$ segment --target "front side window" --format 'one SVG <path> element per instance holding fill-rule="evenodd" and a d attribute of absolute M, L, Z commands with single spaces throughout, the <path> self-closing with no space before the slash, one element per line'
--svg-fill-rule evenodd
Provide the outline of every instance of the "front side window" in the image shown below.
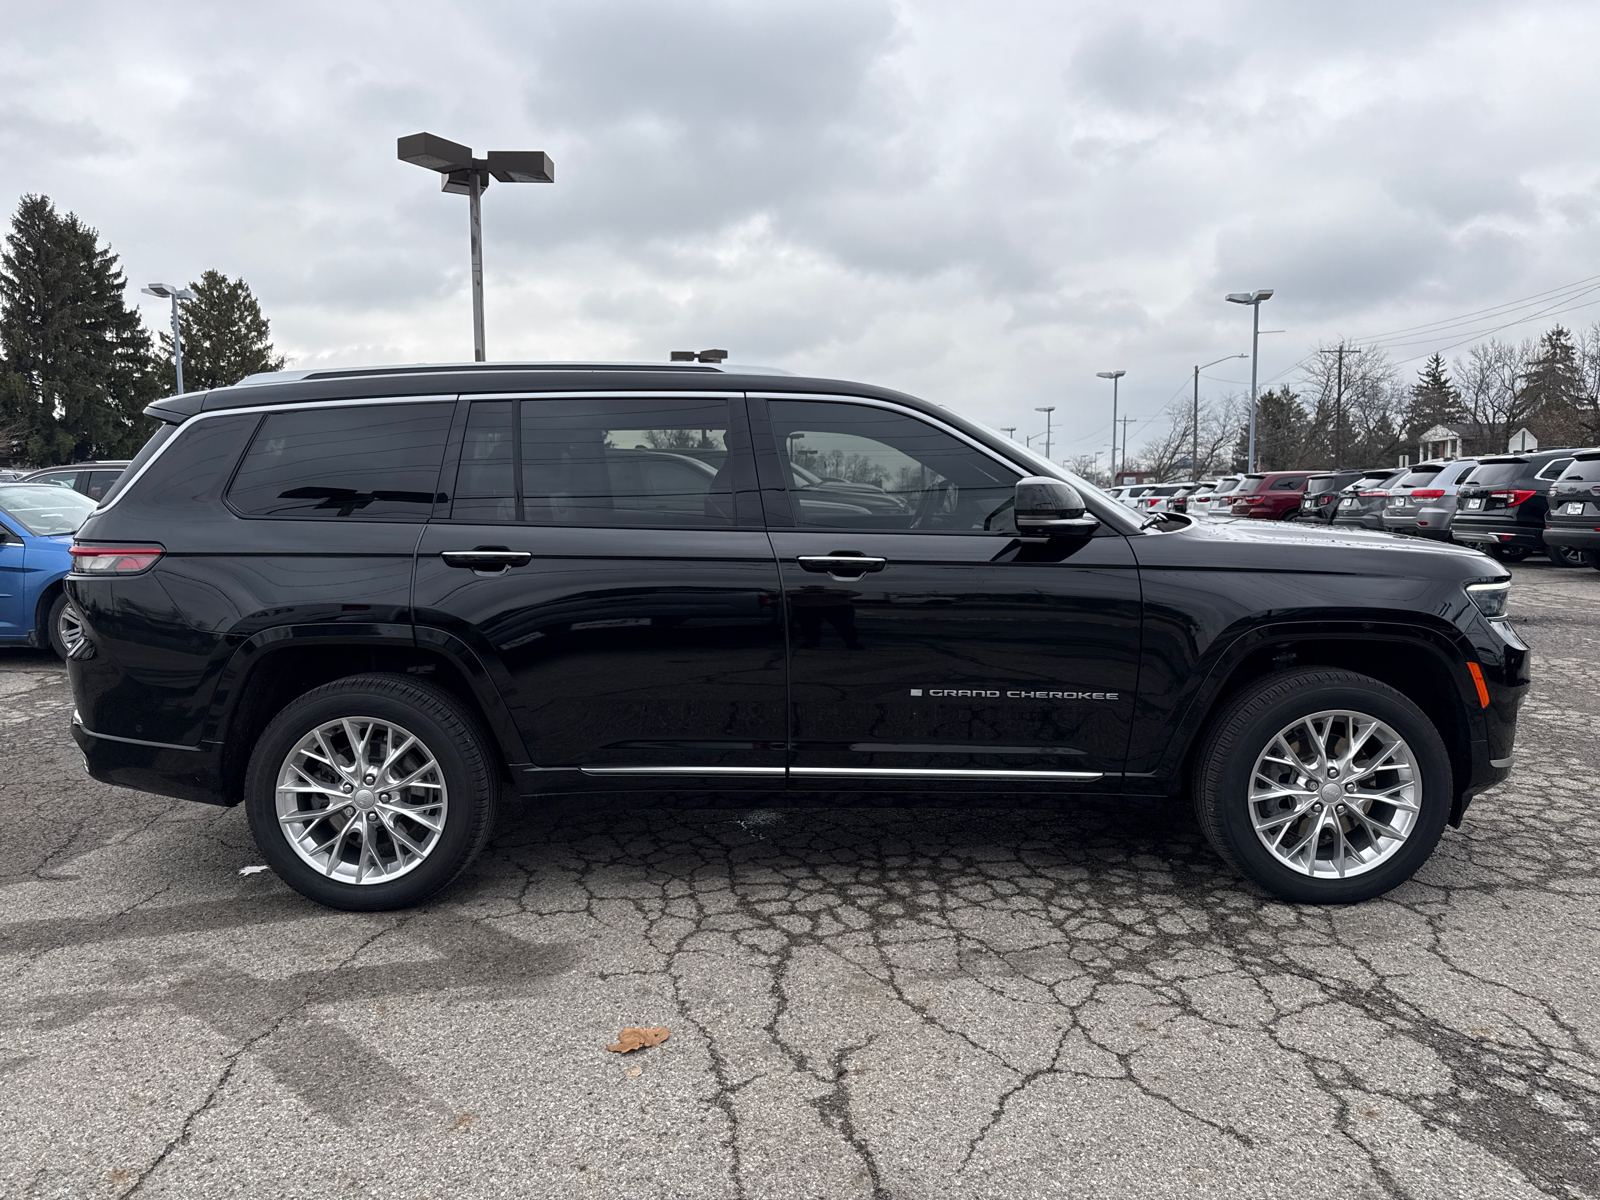
<path fill-rule="evenodd" d="M 1012 532 L 1011 509 L 1019 473 L 951 434 L 907 414 L 866 405 L 840 402 L 773 400 L 768 405 L 778 453 L 789 468 L 789 494 L 795 522 L 802 526 L 864 530 L 963 533 Z"/>
<path fill-rule="evenodd" d="M 454 404 L 430 402 L 309 408 L 269 414 L 256 433 L 228 493 L 228 501 L 242 515 L 309 519 L 426 520 L 431 511 Z"/>
<path fill-rule="evenodd" d="M 728 527 L 734 519 L 728 443 L 730 413 L 727 399 L 706 397 L 600 397 L 475 401 L 468 416 L 451 518 L 479 522 L 519 522 L 538 525 Z"/>

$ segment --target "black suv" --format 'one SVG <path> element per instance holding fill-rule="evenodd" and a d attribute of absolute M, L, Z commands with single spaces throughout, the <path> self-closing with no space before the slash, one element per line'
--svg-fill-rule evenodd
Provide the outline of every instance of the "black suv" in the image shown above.
<path fill-rule="evenodd" d="M 85 636 L 68 663 L 77 708 L 72 729 L 93 776 L 106 782 L 245 809 L 264 857 L 292 887 L 332 907 L 378 910 L 417 902 L 455 878 L 485 842 L 497 798 L 654 791 L 789 794 L 797 804 L 872 793 L 994 804 L 1041 793 L 1161 799 L 1190 791 L 1205 833 L 1226 860 L 1276 894 L 1298 901 L 1353 902 L 1407 880 L 1475 794 L 1507 776 L 1528 654 L 1502 616 L 1510 578 L 1504 567 L 1467 549 L 1266 524 L 1200 523 L 1172 513 L 1141 517 L 1001 435 L 925 401 L 872 386 L 699 364 L 667 368 L 484 365 L 292 373 L 152 404 L 163 424 L 79 535 L 68 585 Z"/>
<path fill-rule="evenodd" d="M 1380 481 L 1389 477 L 1393 472 L 1376 472 L 1357 470 L 1338 470 L 1314 474 L 1308 478 L 1302 499 L 1299 519 L 1331 523 L 1339 511 L 1339 502 L 1346 488 L 1365 480 Z"/>
<path fill-rule="evenodd" d="M 1379 473 L 1366 473 L 1343 488 L 1332 523 L 1343 526 L 1351 526 L 1371 530 L 1381 530 L 1390 487 L 1408 472 L 1403 468 Z"/>
<path fill-rule="evenodd" d="M 1562 550 L 1578 552 L 1589 566 L 1600 571 L 1600 449 L 1586 449 L 1575 454 L 1570 464 L 1548 491 L 1548 510 L 1543 538 L 1554 562 Z"/>
<path fill-rule="evenodd" d="M 1503 561 L 1519 562 L 1531 553 L 1548 551 L 1543 537 L 1549 505 L 1547 491 L 1573 461 L 1575 450 L 1564 449 L 1517 455 L 1509 454 L 1483 457 L 1458 488 L 1457 509 L 1450 529 L 1454 541 L 1482 548 Z"/>

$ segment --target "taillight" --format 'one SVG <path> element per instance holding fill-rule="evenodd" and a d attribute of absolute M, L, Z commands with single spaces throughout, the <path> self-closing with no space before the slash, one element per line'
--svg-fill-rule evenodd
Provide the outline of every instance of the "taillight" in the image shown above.
<path fill-rule="evenodd" d="M 1514 490 L 1498 491 L 1490 493 L 1493 497 L 1506 499 L 1506 507 L 1514 507 L 1524 502 L 1538 493 L 1534 490 L 1527 490 L 1518 489 Z"/>
<path fill-rule="evenodd" d="M 1259 496 L 1246 496 L 1242 498 L 1244 504 L 1259 504 L 1264 502 L 1265 497 Z"/>
<path fill-rule="evenodd" d="M 1444 489 L 1424 489 L 1422 490 L 1415 490 L 1411 493 L 1414 498 L 1421 499 L 1433 499 L 1442 498 L 1445 494 Z"/>
<path fill-rule="evenodd" d="M 148 569 L 164 554 L 163 547 L 152 545 L 123 546 L 107 545 L 73 545 L 69 552 L 72 558 L 72 570 L 73 574 L 122 575 L 135 573 Z"/>
<path fill-rule="evenodd" d="M 1386 490 L 1375 490 L 1371 491 L 1363 491 L 1358 494 L 1363 498 L 1383 497 L 1387 497 L 1390 493 Z"/>

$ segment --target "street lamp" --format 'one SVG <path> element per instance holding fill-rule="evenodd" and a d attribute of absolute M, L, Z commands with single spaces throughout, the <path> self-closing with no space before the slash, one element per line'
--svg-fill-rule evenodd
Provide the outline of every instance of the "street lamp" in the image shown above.
<path fill-rule="evenodd" d="M 1037 406 L 1035 410 L 1046 414 L 1047 425 L 1045 433 L 1046 442 L 1045 453 L 1044 455 L 1046 459 L 1050 459 L 1051 449 L 1051 415 L 1055 410 L 1055 406 Z"/>
<path fill-rule="evenodd" d="M 1198 388 L 1199 372 L 1224 361 L 1247 357 L 1244 353 L 1226 356 L 1207 364 L 1197 365 L 1194 369 L 1193 417 L 1193 443 L 1191 461 L 1191 480 L 1195 482 L 1199 481 L 1198 464 Z"/>
<path fill-rule="evenodd" d="M 1112 431 L 1113 435 L 1109 467 L 1113 486 L 1116 482 L 1117 414 L 1119 379 L 1126 374 L 1125 369 L 1107 372 L 1097 372 L 1097 377 L 1113 380 L 1113 416 Z"/>
<path fill-rule="evenodd" d="M 474 158 L 470 149 L 428 133 L 418 133 L 398 138 L 397 153 L 399 159 L 441 173 L 441 191 L 469 196 L 470 241 L 475 361 L 486 361 L 484 325 L 481 219 L 481 194 L 492 178 L 507 183 L 553 183 L 553 163 L 543 151 L 490 151 L 485 158 Z"/>
<path fill-rule="evenodd" d="M 1250 393 L 1250 412 L 1247 471 L 1255 471 L 1256 415 L 1259 330 L 1259 304 L 1274 295 L 1274 289 L 1258 289 L 1253 292 L 1230 293 L 1224 298 L 1229 302 L 1251 306 L 1253 310 L 1253 329 L 1251 358 L 1252 370 Z"/>
<path fill-rule="evenodd" d="M 1001 427 L 1003 432 L 1005 432 L 1011 440 L 1014 440 L 1015 431 L 1017 427 Z"/>
<path fill-rule="evenodd" d="M 194 292 L 188 289 L 161 283 L 154 283 L 141 289 L 143 293 L 162 298 L 169 298 L 171 302 L 171 318 L 176 376 L 177 394 L 184 394 L 181 336 L 178 302 L 194 300 Z"/>

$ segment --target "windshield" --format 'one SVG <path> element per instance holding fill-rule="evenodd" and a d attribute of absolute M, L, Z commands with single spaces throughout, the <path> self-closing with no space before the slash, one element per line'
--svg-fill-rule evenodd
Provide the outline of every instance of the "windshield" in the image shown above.
<path fill-rule="evenodd" d="M 1586 482 L 1591 483 L 1600 482 L 1600 456 L 1593 458 L 1580 458 L 1573 461 L 1568 469 L 1561 477 L 1562 482 Z"/>
<path fill-rule="evenodd" d="M 55 536 L 74 533 L 96 506 L 96 502 L 70 489 L 46 485 L 0 486 L 0 510 L 35 536 Z"/>
<path fill-rule="evenodd" d="M 1513 462 L 1481 463 L 1467 478 L 1464 482 L 1472 484 L 1494 487 L 1513 483 L 1527 471 L 1528 464 L 1522 460 Z"/>
<path fill-rule="evenodd" d="M 1332 489 L 1337 479 L 1332 475 L 1313 477 L 1308 481 L 1305 490 L 1308 495 L 1315 495 Z"/>
<path fill-rule="evenodd" d="M 1433 482 L 1436 478 L 1441 468 L 1437 466 L 1414 469 L 1402 477 L 1393 486 L 1400 488 L 1412 488 L 1424 486 Z"/>

